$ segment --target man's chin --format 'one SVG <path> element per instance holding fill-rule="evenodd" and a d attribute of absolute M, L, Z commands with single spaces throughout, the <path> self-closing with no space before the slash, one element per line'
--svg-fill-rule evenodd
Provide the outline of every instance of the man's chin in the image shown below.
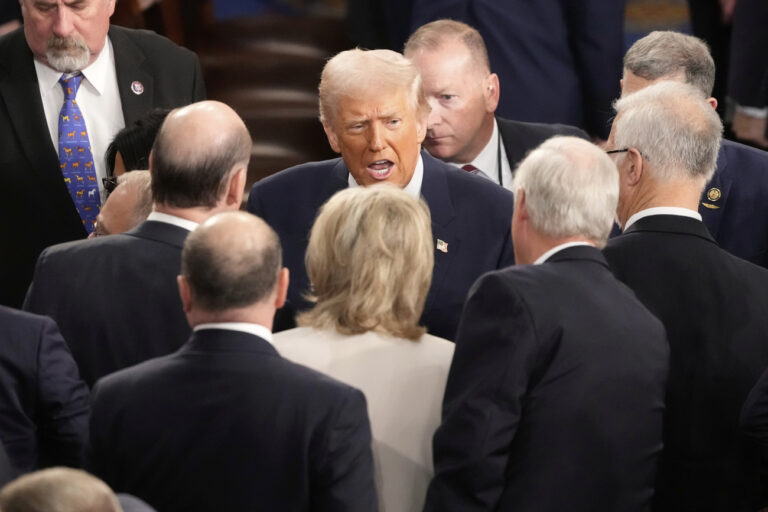
<path fill-rule="evenodd" d="M 69 73 L 81 70 L 88 66 L 90 62 L 90 52 L 86 51 L 74 51 L 48 50 L 46 53 L 46 59 L 49 66 L 57 71 L 64 73 Z"/>
<path fill-rule="evenodd" d="M 436 158 L 444 161 L 449 162 L 453 161 L 455 154 L 452 148 L 444 144 L 434 143 L 429 143 L 425 141 L 424 148 L 428 151 L 430 155 Z"/>

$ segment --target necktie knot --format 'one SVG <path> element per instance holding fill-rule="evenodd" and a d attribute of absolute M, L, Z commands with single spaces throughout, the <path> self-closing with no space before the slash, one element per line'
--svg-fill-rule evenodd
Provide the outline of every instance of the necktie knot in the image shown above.
<path fill-rule="evenodd" d="M 474 174 L 478 172 L 480 170 L 474 166 L 470 164 L 466 164 L 461 167 L 463 170 Z"/>
<path fill-rule="evenodd" d="M 59 79 L 59 83 L 60 83 L 64 92 L 65 100 L 71 100 L 75 99 L 78 90 L 83 78 L 82 74 L 79 72 L 69 77 L 64 75 Z"/>

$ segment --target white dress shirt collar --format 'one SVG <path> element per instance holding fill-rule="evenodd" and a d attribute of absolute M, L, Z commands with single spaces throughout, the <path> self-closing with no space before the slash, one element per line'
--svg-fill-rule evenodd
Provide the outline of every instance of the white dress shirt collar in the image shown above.
<path fill-rule="evenodd" d="M 676 207 L 653 207 L 637 212 L 628 219 L 623 229 L 625 231 L 634 223 L 643 218 L 655 215 L 674 215 L 687 217 L 702 221 L 701 215 L 697 212 L 686 208 Z"/>
<path fill-rule="evenodd" d="M 490 138 L 488 142 L 474 160 L 468 163 L 473 166 L 481 171 L 480 175 L 511 190 L 512 180 L 512 171 L 504 147 L 499 147 L 502 143 L 499 133 L 498 123 L 494 118 L 493 130 Z M 498 169 L 499 161 L 499 156 L 502 169 L 502 177 L 503 183 L 499 183 Z M 467 164 L 467 163 L 450 163 L 459 168 Z"/>
<path fill-rule="evenodd" d="M 192 331 L 196 332 L 201 330 L 214 329 L 237 331 L 252 334 L 265 340 L 271 344 L 273 340 L 271 331 L 266 327 L 255 323 L 235 322 L 219 322 L 217 323 L 208 323 L 200 324 L 194 327 Z"/>
<path fill-rule="evenodd" d="M 147 220 L 161 222 L 171 224 L 189 231 L 193 231 L 198 225 L 198 223 L 180 217 L 159 212 L 153 211 L 148 215 Z"/>
<path fill-rule="evenodd" d="M 587 242 L 581 241 L 574 241 L 570 242 L 567 242 L 556 246 L 550 249 L 537 258 L 533 265 L 541 264 L 545 262 L 552 256 L 558 252 L 571 247 L 578 246 L 595 246 L 592 244 Z"/>
<path fill-rule="evenodd" d="M 100 95 L 104 93 L 109 75 L 114 68 L 114 62 L 112 45 L 108 37 L 107 37 L 103 48 L 94 62 L 80 71 L 83 75 L 85 80 L 81 84 L 81 88 L 85 83 L 90 84 L 96 94 Z M 41 90 L 49 90 L 56 86 L 59 87 L 58 82 L 64 73 L 60 71 L 55 70 L 34 58 L 34 63 Z"/>
<path fill-rule="evenodd" d="M 421 154 L 419 154 L 415 170 L 411 179 L 407 185 L 402 189 L 416 199 L 419 199 L 423 180 L 423 172 L 424 166 Z M 355 187 L 359 186 L 353 176 L 349 173 L 348 178 L 348 187 Z"/>

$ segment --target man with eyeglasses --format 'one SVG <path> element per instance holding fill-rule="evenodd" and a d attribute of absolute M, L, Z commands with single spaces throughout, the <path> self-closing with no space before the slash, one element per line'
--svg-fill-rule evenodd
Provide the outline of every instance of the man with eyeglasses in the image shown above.
<path fill-rule="evenodd" d="M 715 170 L 723 126 L 717 114 L 697 87 L 667 80 L 627 95 L 616 103 L 616 117 L 606 146 L 619 171 L 619 199 L 616 214 L 624 233 L 610 240 L 603 253 L 617 278 L 632 288 L 642 303 L 663 322 L 667 332 L 671 354 L 664 423 L 664 445 L 656 480 L 655 511 L 708 511 L 751 512 L 765 507 L 766 483 L 760 481 L 766 473 L 759 451 L 744 438 L 738 425 L 740 409 L 748 393 L 768 363 L 768 271 L 731 254 L 719 247 L 708 231 L 697 209 L 702 191 Z"/>

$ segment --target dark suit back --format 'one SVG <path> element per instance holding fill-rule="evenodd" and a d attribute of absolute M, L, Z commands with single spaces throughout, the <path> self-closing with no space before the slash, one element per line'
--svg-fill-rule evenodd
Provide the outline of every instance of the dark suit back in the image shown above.
<path fill-rule="evenodd" d="M 518 266 L 486 274 L 473 286 L 463 313 L 443 404 L 443 422 L 434 437 L 435 477 L 429 489 L 426 510 L 443 512 L 482 510 L 513 511 L 637 511 L 649 509 L 656 460 L 661 450 L 663 400 L 669 355 L 663 327 L 623 284 L 615 280 L 600 252 L 593 247 L 572 247 L 557 252 L 543 265 Z"/>
<path fill-rule="evenodd" d="M 510 233 L 510 224 L 514 199 L 511 193 L 486 179 L 474 176 L 442 162 L 423 152 L 424 172 L 421 193 L 430 209 L 436 250 L 432 282 L 421 321 L 433 335 L 453 340 L 465 296 L 472 284 L 482 273 L 514 264 L 514 256 Z M 280 236 L 285 266 L 290 269 L 291 283 L 288 293 L 289 303 L 297 310 L 309 308 L 309 304 L 303 297 L 309 288 L 304 259 L 310 233 L 317 211 L 332 195 L 348 186 L 348 171 L 341 158 L 327 161 L 304 164 L 280 172 L 254 184 L 248 200 L 248 211 L 263 218 Z M 280 325 L 275 330 L 287 327 Z"/>
<path fill-rule="evenodd" d="M 497 122 L 508 161 L 513 172 L 518 164 L 522 161 L 529 152 L 551 137 L 559 135 L 580 137 L 586 140 L 590 140 L 589 136 L 581 129 L 571 126 L 560 124 L 548 124 L 513 121 L 496 117 Z"/>
<path fill-rule="evenodd" d="M 268 342 L 251 334 L 216 329 L 195 332 L 188 343 L 174 354 L 146 362 L 101 379 L 95 387 L 87 468 L 107 482 L 115 491 L 134 494 L 161 512 L 231 510 L 356 512 L 377 510 L 370 442 L 371 438 L 364 395 L 359 391 L 280 357 Z"/>
<path fill-rule="evenodd" d="M 0 304 L 20 307 L 30 281 L 36 258 L 46 246 L 86 237 L 86 233 L 62 177 L 56 152 L 47 126 L 31 52 L 20 29 L 0 39 L 0 177 L 4 185 L 0 189 L 0 235 L 7 247 L 0 250 Z M 125 124 L 129 125 L 153 108 L 172 108 L 205 99 L 205 91 L 199 63 L 194 54 L 151 32 L 111 27 L 109 33 L 114 52 L 115 67 Z M 137 80 L 143 84 L 144 93 L 135 95 L 131 87 Z"/>
<path fill-rule="evenodd" d="M 67 243 L 48 248 L 40 256 L 25 304 L 25 310 L 50 316 L 56 320 L 73 353 L 85 381 L 91 385 L 101 376 L 148 359 L 172 352 L 184 343 L 190 332 L 178 293 L 176 278 L 180 271 L 181 249 L 189 231 L 170 224 L 154 221 L 146 221 L 127 233 Z"/>
<path fill-rule="evenodd" d="M 82 449 L 87 432 L 87 419 L 89 411 L 89 390 L 78 374 L 78 369 L 66 344 L 53 321 L 49 318 L 0 307 L 0 439 L 15 469 L 23 473 L 35 470 L 47 465 L 63 465 L 80 467 Z"/>
<path fill-rule="evenodd" d="M 656 510 L 696 511 L 755 511 L 760 503 L 760 464 L 758 452 L 745 443 L 738 429 L 739 412 L 748 393 L 768 363 L 768 271 L 731 255 L 717 246 L 701 222 L 686 217 L 658 215 L 640 219 L 622 235 L 610 241 L 604 252 L 616 276 L 634 290 L 638 297 L 665 325 L 671 349 L 671 361 L 664 432 L 664 448 L 657 484 Z"/>

